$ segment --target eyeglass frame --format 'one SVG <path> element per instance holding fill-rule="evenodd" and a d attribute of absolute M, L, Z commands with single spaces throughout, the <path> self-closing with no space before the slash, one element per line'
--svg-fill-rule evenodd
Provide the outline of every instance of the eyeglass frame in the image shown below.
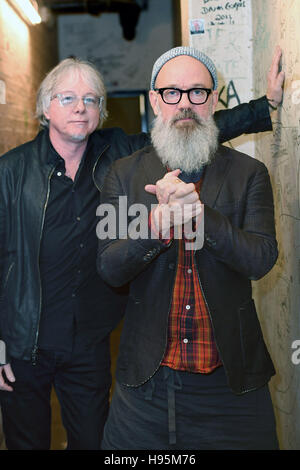
<path fill-rule="evenodd" d="M 209 97 L 213 90 L 209 88 L 199 87 L 195 87 L 187 90 L 183 90 L 175 87 L 166 87 L 164 88 L 155 88 L 154 91 L 158 92 L 160 95 L 164 103 L 170 105 L 174 105 L 178 104 L 181 100 L 184 93 L 187 93 L 188 98 L 191 104 L 196 105 L 202 105 L 206 103 Z M 204 90 L 207 94 L 205 101 L 202 103 L 195 103 L 191 101 L 190 96 L 190 92 L 194 90 Z M 166 102 L 163 96 L 163 94 L 165 90 L 175 90 L 180 92 L 180 97 L 178 101 L 174 103 L 170 103 Z"/>
<path fill-rule="evenodd" d="M 86 95 L 79 97 L 77 95 L 69 93 L 69 95 L 71 95 L 77 98 L 77 101 L 73 103 L 73 107 L 74 107 L 78 104 L 79 100 L 81 100 L 87 108 L 92 108 L 96 109 L 97 106 L 98 106 L 101 111 L 101 106 L 104 99 L 104 97 L 102 96 L 92 96 L 98 99 L 98 105 L 96 106 L 90 106 L 85 103 L 84 99 L 89 97 L 89 95 Z M 66 93 L 57 93 L 51 97 L 50 101 L 52 101 L 57 98 L 59 101 L 59 102 L 62 107 L 66 107 L 71 106 L 71 103 L 63 105 L 60 98 Z"/>

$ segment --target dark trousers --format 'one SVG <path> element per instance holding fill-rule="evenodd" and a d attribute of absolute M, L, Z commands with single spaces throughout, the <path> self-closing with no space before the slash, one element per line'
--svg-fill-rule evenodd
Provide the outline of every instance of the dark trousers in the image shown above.
<path fill-rule="evenodd" d="M 105 426 L 102 450 L 249 450 L 278 450 L 274 415 L 268 386 L 240 395 L 235 395 L 228 387 L 223 366 L 210 374 L 196 374 L 184 372 L 176 372 L 166 367 L 161 367 L 154 377 L 142 386 L 130 387 L 116 384 L 108 419 Z"/>
<path fill-rule="evenodd" d="M 51 351 L 39 351 L 36 365 L 20 360 L 12 360 L 11 365 L 17 381 L 12 384 L 14 392 L 0 392 L 0 400 L 3 418 L 3 426 L 7 449 L 12 450 L 38 450 L 50 448 L 51 425 L 51 413 L 50 398 L 52 385 L 54 386 L 61 408 L 62 419 L 67 435 L 67 449 L 99 449 L 105 421 L 108 413 L 109 393 L 111 382 L 109 346 L 109 339 L 97 344 L 75 343 L 72 353 L 63 353 Z"/>

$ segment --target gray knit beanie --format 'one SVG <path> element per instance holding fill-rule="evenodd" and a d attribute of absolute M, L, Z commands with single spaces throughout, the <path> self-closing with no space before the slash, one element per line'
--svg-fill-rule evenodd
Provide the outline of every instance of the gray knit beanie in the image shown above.
<path fill-rule="evenodd" d="M 150 85 L 150 89 L 154 89 L 157 76 L 159 72 L 166 62 L 176 57 L 181 55 L 185 55 L 190 56 L 198 60 L 204 64 L 209 71 L 212 77 L 213 81 L 213 89 L 216 90 L 218 85 L 217 72 L 214 64 L 210 58 L 202 52 L 196 49 L 191 47 L 181 46 L 172 49 L 166 52 L 157 59 L 153 66 Z"/>

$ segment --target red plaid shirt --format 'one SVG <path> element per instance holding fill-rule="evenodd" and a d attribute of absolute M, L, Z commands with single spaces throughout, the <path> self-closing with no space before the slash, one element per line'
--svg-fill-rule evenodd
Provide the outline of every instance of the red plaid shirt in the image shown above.
<path fill-rule="evenodd" d="M 184 250 L 184 240 L 179 240 L 179 253 L 176 276 L 171 309 L 169 316 L 167 349 L 161 365 L 166 365 L 174 369 L 194 372 L 209 373 L 221 364 L 214 338 L 208 310 L 203 295 L 196 266 L 194 260 L 194 250 Z"/>
<path fill-rule="evenodd" d="M 179 370 L 202 373 L 208 373 L 221 365 L 221 361 L 217 349 L 213 334 L 212 327 L 208 310 L 203 294 L 197 269 L 194 258 L 195 250 L 185 250 L 185 240 L 180 238 L 177 269 L 172 301 L 171 310 L 169 315 L 167 348 L 165 354 L 162 364 L 174 369 Z M 198 192 L 200 191 L 201 181 L 196 184 L 196 188 Z"/>

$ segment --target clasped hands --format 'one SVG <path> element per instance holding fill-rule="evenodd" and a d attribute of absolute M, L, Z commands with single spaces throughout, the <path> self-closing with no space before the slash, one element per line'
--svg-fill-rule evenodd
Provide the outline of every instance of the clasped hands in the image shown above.
<path fill-rule="evenodd" d="M 202 205 L 197 192 L 193 183 L 186 183 L 179 179 L 181 170 L 177 169 L 167 173 L 163 178 L 157 181 L 155 185 L 149 184 L 145 186 L 145 190 L 150 193 L 155 195 L 159 203 L 152 212 L 152 223 L 154 223 L 156 229 L 161 235 L 163 239 L 169 233 L 172 227 L 185 225 L 193 219 L 201 214 L 202 210 Z"/>

